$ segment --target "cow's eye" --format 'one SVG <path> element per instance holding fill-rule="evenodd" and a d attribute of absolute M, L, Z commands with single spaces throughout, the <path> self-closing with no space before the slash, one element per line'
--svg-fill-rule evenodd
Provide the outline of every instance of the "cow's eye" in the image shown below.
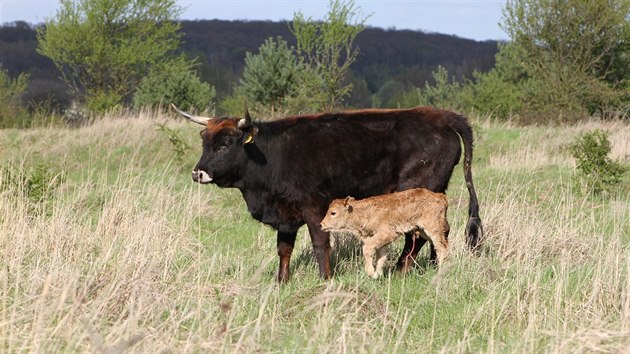
<path fill-rule="evenodd" d="M 335 216 L 337 213 L 334 211 L 333 210 L 330 214 L 331 216 Z"/>
<path fill-rule="evenodd" d="M 229 142 L 230 141 L 225 140 L 216 145 L 215 149 L 217 150 L 215 151 L 219 151 L 223 150 L 230 145 Z"/>

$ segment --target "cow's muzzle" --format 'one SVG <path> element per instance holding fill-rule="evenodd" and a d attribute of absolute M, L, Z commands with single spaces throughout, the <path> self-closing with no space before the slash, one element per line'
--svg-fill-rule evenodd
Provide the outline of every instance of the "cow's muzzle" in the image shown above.
<path fill-rule="evenodd" d="M 203 184 L 211 183 L 212 179 L 208 174 L 208 173 L 202 170 L 193 170 L 192 173 L 192 177 L 193 181 Z"/>

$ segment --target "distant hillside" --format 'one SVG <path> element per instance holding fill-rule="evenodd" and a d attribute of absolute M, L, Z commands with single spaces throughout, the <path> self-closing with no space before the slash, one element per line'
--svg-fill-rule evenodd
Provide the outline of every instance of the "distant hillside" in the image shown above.
<path fill-rule="evenodd" d="M 492 68 L 497 48 L 497 41 L 480 42 L 448 35 L 406 30 L 388 30 L 377 28 L 367 28 L 356 38 L 361 54 L 352 67 L 352 81 L 355 85 L 355 91 L 348 103 L 354 106 L 365 106 L 370 104 L 369 98 L 388 82 L 404 87 L 424 85 L 425 80 L 431 80 L 431 72 L 440 64 L 457 78 L 470 77 L 474 70 L 486 71 Z M 202 79 L 216 86 L 219 96 L 224 97 L 229 94 L 242 73 L 246 51 L 255 52 L 265 39 L 272 36 L 281 36 L 291 44 L 296 44 L 287 22 L 206 20 L 202 21 L 182 21 L 182 27 L 185 34 L 182 49 L 189 56 L 199 58 L 199 71 Z M 66 105 L 69 99 L 65 93 L 65 86 L 58 78 L 59 74 L 50 60 L 36 53 L 37 40 L 34 26 L 19 21 L 0 27 L 0 65 L 13 76 L 21 72 L 31 73 L 31 84 L 25 101 L 50 99 L 62 105 Z"/>

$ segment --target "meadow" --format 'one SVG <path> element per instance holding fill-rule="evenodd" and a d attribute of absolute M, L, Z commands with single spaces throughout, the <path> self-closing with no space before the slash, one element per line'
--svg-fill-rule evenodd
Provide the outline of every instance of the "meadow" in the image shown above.
<path fill-rule="evenodd" d="M 427 250 L 423 248 L 417 267 L 406 277 L 394 272 L 374 281 L 364 274 L 359 243 L 342 234 L 334 240 L 333 263 L 336 275 L 328 281 L 320 280 L 306 228 L 300 230 L 291 262 L 292 281 L 280 287 L 274 280 L 277 264 L 275 232 L 250 218 L 239 191 L 192 183 L 189 173 L 200 154 L 199 128 L 169 114 L 143 112 L 103 118 L 81 128 L 44 128 L 0 131 L 0 352 L 154 352 L 425 352 L 429 353 L 512 352 L 555 352 L 566 353 L 625 352 L 630 346 L 630 178 L 627 174 L 619 190 L 597 198 L 583 193 L 567 146 L 577 134 L 598 128 L 609 131 L 613 157 L 630 165 L 630 123 L 590 121 L 571 126 L 520 126 L 483 117 L 471 117 L 476 136 L 473 172 L 486 236 L 480 253 L 472 254 L 465 246 L 464 230 L 468 198 L 459 164 L 449 186 L 450 259 L 440 272 L 427 263 Z M 389 269 L 402 248 L 401 240 L 391 246 Z"/>

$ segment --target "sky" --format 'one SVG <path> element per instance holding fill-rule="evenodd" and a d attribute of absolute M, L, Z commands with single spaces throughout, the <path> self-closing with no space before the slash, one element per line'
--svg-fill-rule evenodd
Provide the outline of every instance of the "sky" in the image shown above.
<path fill-rule="evenodd" d="M 355 0 L 356 5 L 360 7 L 364 15 L 370 15 L 365 24 L 374 27 L 419 30 L 453 35 L 478 40 L 505 40 L 508 36 L 499 26 L 505 1 L 491 0 L 365 0 Z M 328 9 L 328 0 L 231 0 L 178 0 L 177 4 L 185 10 L 179 19 L 186 20 L 219 19 L 226 20 L 291 20 L 295 11 L 300 11 L 307 17 L 322 20 Z M 32 24 L 40 23 L 55 15 L 58 5 L 58 0 L 0 0 L 0 24 L 16 21 L 25 21 Z"/>

